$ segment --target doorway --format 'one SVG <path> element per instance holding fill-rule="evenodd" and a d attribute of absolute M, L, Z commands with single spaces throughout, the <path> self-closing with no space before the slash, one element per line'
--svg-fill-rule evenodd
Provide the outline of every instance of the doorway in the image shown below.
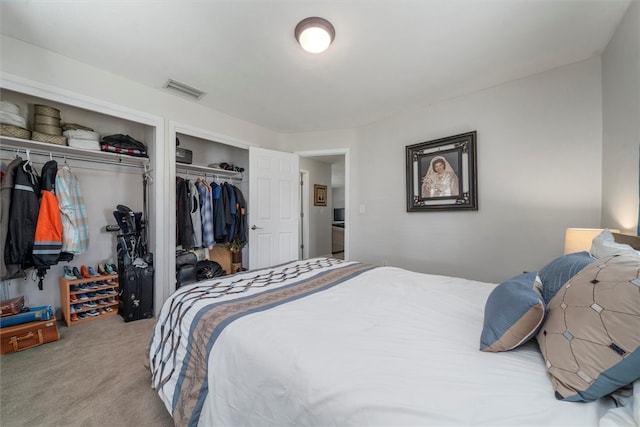
<path fill-rule="evenodd" d="M 349 149 L 344 149 L 295 152 L 300 156 L 301 169 L 300 174 L 301 197 L 300 214 L 300 253 L 303 258 L 328 255 L 338 258 L 349 259 L 349 224 L 350 220 L 349 209 Z M 314 204 L 314 184 L 328 186 L 328 198 L 326 206 L 319 206 Z M 330 171 L 319 174 L 314 170 Z M 314 164 L 321 165 L 316 168 Z M 305 162 L 305 159 L 312 162 Z"/>

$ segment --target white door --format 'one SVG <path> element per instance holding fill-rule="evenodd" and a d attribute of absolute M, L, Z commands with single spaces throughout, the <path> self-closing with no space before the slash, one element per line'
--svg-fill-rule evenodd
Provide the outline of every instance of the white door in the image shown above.
<path fill-rule="evenodd" d="M 275 265 L 298 259 L 299 219 L 299 195 L 298 186 L 299 178 L 298 155 L 294 154 L 259 148 L 249 147 L 249 210 L 248 214 L 249 234 L 249 269 L 255 269 Z"/>

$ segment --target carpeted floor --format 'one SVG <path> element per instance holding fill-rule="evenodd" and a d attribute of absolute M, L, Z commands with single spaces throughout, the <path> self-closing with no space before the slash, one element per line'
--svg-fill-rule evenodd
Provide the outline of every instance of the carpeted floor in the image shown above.
<path fill-rule="evenodd" d="M 69 328 L 59 322 L 60 340 L 16 353 L 0 356 L 0 425 L 4 427 L 23 426 L 116 426 L 120 427 L 137 426 L 169 427 L 174 425 L 170 415 L 151 386 L 146 351 L 155 319 L 146 319 L 125 323 L 120 316 L 113 316 Z"/>

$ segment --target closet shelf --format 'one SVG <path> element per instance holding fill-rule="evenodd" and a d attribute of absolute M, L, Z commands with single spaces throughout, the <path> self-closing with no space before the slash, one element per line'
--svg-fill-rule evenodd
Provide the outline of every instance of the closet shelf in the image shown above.
<path fill-rule="evenodd" d="M 215 176 L 225 177 L 233 179 L 237 179 L 241 180 L 243 176 L 242 172 L 231 171 L 219 168 L 215 168 L 203 166 L 188 164 L 176 163 L 176 172 L 189 174 L 190 173 L 195 173 L 196 175 Z"/>
<path fill-rule="evenodd" d="M 21 139 L 12 137 L 0 136 L 0 149 L 8 151 L 24 151 L 28 149 L 32 154 L 49 155 L 53 155 L 71 160 L 79 160 L 126 166 L 141 167 L 149 164 L 149 159 L 145 157 L 137 157 L 95 150 L 88 150 L 72 147 Z"/>

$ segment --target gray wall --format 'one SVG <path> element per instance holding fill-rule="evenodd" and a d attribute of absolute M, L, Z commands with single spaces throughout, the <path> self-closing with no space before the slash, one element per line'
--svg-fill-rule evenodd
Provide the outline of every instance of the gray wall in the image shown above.
<path fill-rule="evenodd" d="M 490 281 L 500 281 L 526 270 L 535 270 L 562 253 L 564 229 L 568 227 L 598 227 L 601 223 L 601 187 L 602 111 L 600 59 L 596 58 L 437 104 L 355 130 L 280 136 L 281 149 L 297 150 L 347 147 L 351 148 L 350 228 L 351 258 L 378 265 L 389 264 L 419 271 L 458 276 Z M 407 213 L 405 207 L 405 146 L 473 130 L 478 132 L 478 169 L 479 211 L 427 212 Z"/>
<path fill-rule="evenodd" d="M 309 223 L 309 236 L 305 236 L 306 244 L 309 250 L 309 258 L 313 257 L 331 254 L 331 230 L 332 212 L 331 165 L 308 157 L 300 157 L 299 169 L 309 171 L 309 209 L 308 213 Z M 327 186 L 328 195 L 327 202 L 327 206 L 314 206 L 313 202 L 314 190 L 314 184 L 323 185 Z"/>
<path fill-rule="evenodd" d="M 602 56 L 603 114 L 603 171 L 602 222 L 630 234 L 636 234 L 638 217 L 638 177 L 640 149 L 640 2 L 633 1 Z"/>

